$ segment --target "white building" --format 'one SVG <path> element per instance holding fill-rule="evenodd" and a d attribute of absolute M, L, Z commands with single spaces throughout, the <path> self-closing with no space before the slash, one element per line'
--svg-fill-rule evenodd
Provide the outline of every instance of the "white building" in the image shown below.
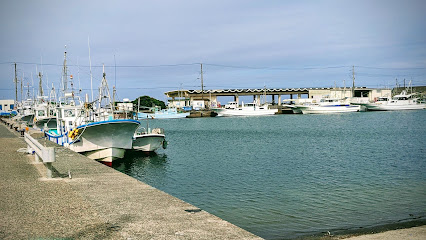
<path fill-rule="evenodd" d="M 8 112 L 12 111 L 15 106 L 14 103 L 16 101 L 12 100 L 0 100 L 0 111 Z"/>

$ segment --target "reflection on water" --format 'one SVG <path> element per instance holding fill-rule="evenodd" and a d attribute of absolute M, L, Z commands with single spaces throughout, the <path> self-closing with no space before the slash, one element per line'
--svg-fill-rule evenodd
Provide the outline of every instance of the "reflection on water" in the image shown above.
<path fill-rule="evenodd" d="M 168 162 L 167 155 L 163 153 L 159 154 L 155 153 L 147 153 L 139 151 L 127 151 L 123 159 L 119 160 L 113 162 L 113 168 L 128 175 L 133 176 L 137 178 L 146 180 L 155 179 L 160 181 L 164 180 L 166 175 Z"/>

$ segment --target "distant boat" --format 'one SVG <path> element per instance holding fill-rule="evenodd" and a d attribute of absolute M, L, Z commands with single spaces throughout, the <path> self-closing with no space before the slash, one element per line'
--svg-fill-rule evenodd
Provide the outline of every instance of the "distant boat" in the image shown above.
<path fill-rule="evenodd" d="M 155 151 L 161 147 L 166 148 L 167 144 L 165 140 L 165 138 L 164 129 L 158 128 L 152 129 L 152 132 L 149 128 L 139 127 L 136 131 L 133 138 L 133 144 L 132 148 L 135 150 L 146 152 L 151 152 Z"/>
<path fill-rule="evenodd" d="M 12 116 L 17 114 L 17 112 L 13 110 L 11 111 L 7 111 L 1 110 L 0 112 L 0 116 Z"/>
<path fill-rule="evenodd" d="M 399 95 L 395 95 L 392 99 L 384 98 L 380 98 L 376 101 L 372 103 L 362 104 L 370 111 L 386 111 L 407 110 L 413 110 L 426 109 L 426 105 L 425 103 L 421 103 L 414 93 L 410 94 L 409 94 L 404 90 Z"/>
<path fill-rule="evenodd" d="M 34 121 L 34 113 L 33 111 L 34 103 L 32 99 L 28 99 L 26 100 L 21 102 L 17 109 L 17 117 L 16 115 L 14 119 L 16 119 L 16 120 L 24 123 L 29 126 L 32 126 Z"/>
<path fill-rule="evenodd" d="M 269 109 L 269 104 L 258 105 L 256 101 L 255 102 L 244 104 L 243 102 L 241 107 L 230 108 L 214 109 L 218 112 L 218 116 L 256 116 L 269 115 L 273 115 L 279 110 L 277 109 Z"/>
<path fill-rule="evenodd" d="M 296 105 L 296 111 L 300 111 L 304 114 L 318 114 L 337 113 L 358 112 L 360 111 L 361 107 L 360 105 L 353 105 L 345 102 L 344 100 L 340 99 L 326 98 L 322 98 L 319 103 L 306 105 Z"/>
<path fill-rule="evenodd" d="M 153 112 L 155 113 L 145 113 L 139 112 L 138 115 L 138 119 L 144 119 L 148 118 L 155 119 L 169 119 L 180 118 L 184 118 L 190 114 L 189 112 L 178 112 L 176 108 L 167 108 L 169 109 L 157 110 Z"/>

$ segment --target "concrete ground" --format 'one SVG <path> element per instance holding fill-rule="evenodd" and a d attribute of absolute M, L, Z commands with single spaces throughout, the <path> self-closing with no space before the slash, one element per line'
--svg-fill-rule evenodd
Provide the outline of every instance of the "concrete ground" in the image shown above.
<path fill-rule="evenodd" d="M 165 239 L 262 239 L 234 225 L 163 192 L 104 165 L 62 147 L 56 145 L 56 154 L 57 162 L 52 164 L 56 171 L 54 179 L 45 179 L 45 169 L 42 163 L 34 163 L 34 157 L 18 150 L 26 147 L 25 141 L 16 134 L 9 131 L 4 124 L 0 122 L 0 239 Z M 47 146 L 55 146 L 53 142 L 39 141 Z"/>

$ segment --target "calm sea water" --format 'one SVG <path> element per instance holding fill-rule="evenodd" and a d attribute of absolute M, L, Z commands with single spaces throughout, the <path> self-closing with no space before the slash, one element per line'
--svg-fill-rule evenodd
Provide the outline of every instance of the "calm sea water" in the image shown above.
<path fill-rule="evenodd" d="M 209 212 L 266 239 L 288 239 L 321 234 L 328 231 L 335 232 L 364 228 L 426 218 L 426 111 L 371 112 L 325 115 L 282 115 L 278 116 L 158 120 L 149 121 L 150 127 L 161 127 L 165 129 L 169 147 L 153 156 L 145 156 L 139 153 L 127 154 L 125 160 L 114 164 L 116 169 Z"/>

